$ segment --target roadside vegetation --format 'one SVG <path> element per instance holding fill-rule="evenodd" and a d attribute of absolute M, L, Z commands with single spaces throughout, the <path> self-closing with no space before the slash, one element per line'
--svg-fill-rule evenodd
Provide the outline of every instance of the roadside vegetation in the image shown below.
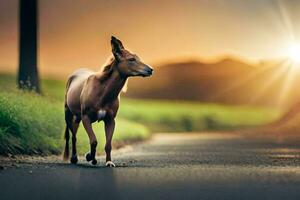
<path fill-rule="evenodd" d="M 262 125 L 271 122 L 279 116 L 279 111 L 269 108 L 246 106 L 233 106 L 191 102 L 177 101 L 155 100 L 143 100 L 123 99 L 119 117 L 120 116 L 124 118 L 138 122 L 143 124 L 150 128 L 153 131 L 157 132 L 161 131 L 168 132 L 180 132 L 203 131 L 228 130 Z"/>
<path fill-rule="evenodd" d="M 268 123 L 278 118 L 280 112 L 276 110 L 268 108 L 245 106 L 227 106 L 223 105 L 173 101 L 145 100 L 138 100 L 122 98 L 113 141 L 115 145 L 120 145 L 129 142 L 143 140 L 150 137 L 152 132 L 178 132 L 201 131 L 227 130 L 262 125 Z M 18 91 L 15 85 L 15 77 L 11 75 L 0 74 L 0 154 L 17 154 L 21 153 L 30 154 L 59 154 L 63 148 L 64 116 L 63 109 L 64 85 L 64 81 L 50 80 L 46 79 L 42 80 L 42 86 L 43 96 L 34 93 Z M 87 152 L 89 148 L 88 138 L 82 126 L 78 130 L 78 150 L 80 154 Z M 103 123 L 95 123 L 94 127 L 99 141 L 98 152 L 102 152 L 105 140 L 104 135 Z"/>

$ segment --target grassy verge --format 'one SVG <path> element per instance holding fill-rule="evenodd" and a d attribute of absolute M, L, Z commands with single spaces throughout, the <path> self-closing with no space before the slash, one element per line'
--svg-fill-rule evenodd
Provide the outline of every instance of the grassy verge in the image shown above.
<path fill-rule="evenodd" d="M 270 122 L 278 118 L 280 114 L 280 111 L 269 108 L 248 106 L 234 106 L 187 102 L 180 102 L 149 100 L 137 100 L 123 99 L 120 111 L 120 116 L 124 118 L 145 124 L 148 127 L 153 131 L 178 132 L 187 131 L 203 131 L 226 130 L 262 125 Z"/>
<path fill-rule="evenodd" d="M 150 132 L 157 132 L 168 131 L 173 132 L 227 130 L 245 127 L 256 126 L 264 124 L 274 120 L 279 117 L 279 111 L 267 108 L 244 106 L 231 106 L 186 102 L 182 102 L 150 100 L 135 100 L 122 98 L 113 141 L 118 144 L 123 143 L 146 139 L 150 136 Z M 11 75 L 0 75 L 0 154 L 10 153 L 45 154 L 60 153 L 62 149 L 63 143 L 64 115 L 63 110 L 64 86 L 64 81 L 50 80 L 42 79 L 42 84 L 43 96 L 30 93 L 17 91 L 15 84 L 15 77 Z M 78 148 L 80 154 L 88 151 L 89 145 L 88 138 L 81 125 L 78 134 Z M 99 143 L 98 150 L 102 153 L 104 144 L 104 131 L 102 122 L 94 125 Z"/>
<path fill-rule="evenodd" d="M 45 101 L 43 98 L 37 95 L 28 93 L 18 92 L 13 93 L 1 92 L 0 95 L 0 150 L 0 154 L 11 153 L 25 153 L 29 154 L 38 153 L 58 153 L 60 150 L 61 131 L 63 127 L 63 116 L 60 108 L 60 104 L 56 102 Z"/>
<path fill-rule="evenodd" d="M 46 98 L 41 96 L 26 92 L 0 92 L 0 154 L 17 154 L 21 153 L 28 154 L 59 154 L 63 148 L 63 132 L 64 126 L 63 103 Z M 122 119 L 117 120 L 116 129 L 114 136 L 114 142 L 120 143 L 142 140 L 150 136 L 148 129 L 142 125 Z M 78 150 L 80 154 L 88 151 L 89 146 L 88 137 L 81 126 L 78 133 Z M 104 140 L 103 124 L 95 124 L 94 128 L 100 143 L 98 147 L 99 152 L 103 152 Z"/>

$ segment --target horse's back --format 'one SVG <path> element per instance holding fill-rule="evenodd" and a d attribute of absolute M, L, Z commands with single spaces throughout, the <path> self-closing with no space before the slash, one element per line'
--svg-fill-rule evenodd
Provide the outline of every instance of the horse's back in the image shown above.
<path fill-rule="evenodd" d="M 74 72 L 69 76 L 66 87 L 66 100 L 65 100 L 67 105 L 73 114 L 81 113 L 80 112 L 80 96 L 84 85 L 86 80 L 87 80 L 90 75 L 94 74 L 94 72 L 88 69 L 79 69 Z"/>

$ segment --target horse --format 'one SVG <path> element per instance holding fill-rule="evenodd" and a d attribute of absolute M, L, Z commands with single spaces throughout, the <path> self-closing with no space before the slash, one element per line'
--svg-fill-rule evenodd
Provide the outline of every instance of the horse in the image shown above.
<path fill-rule="evenodd" d="M 78 161 L 76 149 L 76 134 L 81 121 L 88 135 L 90 144 L 90 151 L 85 156 L 86 160 L 94 165 L 97 165 L 96 155 L 97 139 L 91 124 L 98 121 L 104 121 L 105 126 L 106 145 L 105 143 L 106 161 L 106 167 L 115 167 L 115 165 L 112 161 L 111 156 L 112 145 L 111 144 L 115 126 L 115 120 L 119 106 L 120 93 L 128 78 L 137 76 L 148 77 L 152 75 L 153 69 L 148 65 L 143 63 L 137 55 L 132 53 L 125 49 L 121 41 L 112 35 L 111 40 L 111 47 L 113 56 L 109 64 L 104 67 L 102 71 L 96 72 L 86 69 L 81 69 L 76 71 L 70 75 L 67 81 L 64 106 L 65 106 L 65 120 L 66 124 L 65 135 L 64 161 L 69 159 L 69 139 L 70 137 L 69 130 L 72 134 L 72 155 L 69 161 L 75 165 Z"/>

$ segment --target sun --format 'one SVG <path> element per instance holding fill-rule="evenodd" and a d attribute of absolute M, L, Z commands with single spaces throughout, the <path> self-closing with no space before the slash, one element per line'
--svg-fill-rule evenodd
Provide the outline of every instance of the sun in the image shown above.
<path fill-rule="evenodd" d="M 299 64 L 300 62 L 300 44 L 295 43 L 295 44 L 290 45 L 289 49 L 288 50 L 288 55 L 289 59 L 290 59 L 295 63 Z"/>

